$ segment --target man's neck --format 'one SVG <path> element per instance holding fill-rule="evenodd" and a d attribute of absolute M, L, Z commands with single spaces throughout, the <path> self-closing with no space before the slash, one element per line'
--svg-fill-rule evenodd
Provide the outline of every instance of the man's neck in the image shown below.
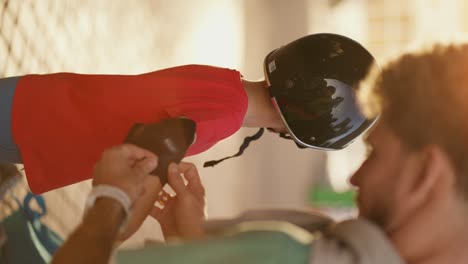
<path fill-rule="evenodd" d="M 441 206 L 423 209 L 412 217 L 401 229 L 390 235 L 392 241 L 404 259 L 411 264 L 439 264 L 446 263 L 457 264 L 468 263 L 468 250 L 465 249 L 468 242 L 468 230 L 466 227 L 466 220 L 468 216 L 463 216 L 460 207 L 452 206 L 447 202 L 442 210 Z"/>
<path fill-rule="evenodd" d="M 467 263 L 468 257 L 468 252 L 466 248 L 468 241 L 465 236 L 463 239 L 459 234 L 451 241 L 439 241 L 435 240 L 432 249 L 427 249 L 425 254 L 418 257 L 410 258 L 405 258 L 409 264 L 443 264 L 447 263 L 456 264 L 462 264 Z M 426 232 L 434 232 L 438 227 L 433 227 L 433 230 L 426 230 Z M 446 225 L 451 225 L 448 221 Z"/>
<path fill-rule="evenodd" d="M 280 130 L 284 130 L 284 125 L 279 114 L 274 107 L 271 100 L 265 81 L 253 82 L 245 80 L 242 80 L 243 86 L 245 90 L 248 97 L 248 109 L 243 122 L 243 127 L 269 127 L 274 128 Z"/>

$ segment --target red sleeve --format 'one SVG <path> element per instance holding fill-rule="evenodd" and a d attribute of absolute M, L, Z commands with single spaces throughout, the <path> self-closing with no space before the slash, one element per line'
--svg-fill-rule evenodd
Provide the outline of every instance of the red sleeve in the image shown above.
<path fill-rule="evenodd" d="M 235 133 L 241 126 L 247 107 L 247 98 L 237 71 L 206 66 L 189 65 L 138 75 L 84 75 L 68 73 L 61 73 L 45 75 L 29 75 L 21 78 L 18 84 L 13 103 L 12 122 L 13 137 L 20 150 L 27 176 L 29 186 L 34 193 L 40 193 L 88 179 L 92 176 L 92 168 L 104 149 L 122 143 L 130 127 L 135 123 L 156 122 L 165 118 L 184 115 L 194 120 L 197 124 L 197 142 L 188 150 L 188 155 L 193 155 L 204 151 L 219 141 Z"/>

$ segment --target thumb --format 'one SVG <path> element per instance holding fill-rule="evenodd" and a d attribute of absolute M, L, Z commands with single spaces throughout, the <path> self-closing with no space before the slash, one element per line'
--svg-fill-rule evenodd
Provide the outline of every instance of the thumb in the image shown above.
<path fill-rule="evenodd" d="M 137 162 L 133 168 L 134 173 L 139 176 L 144 176 L 149 174 L 154 170 L 156 169 L 158 165 L 158 161 L 157 157 L 147 157 Z"/>

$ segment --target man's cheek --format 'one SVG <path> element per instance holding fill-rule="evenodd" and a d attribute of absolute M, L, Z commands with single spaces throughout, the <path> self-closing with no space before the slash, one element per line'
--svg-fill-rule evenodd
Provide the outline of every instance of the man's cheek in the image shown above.
<path fill-rule="evenodd" d="M 368 217 L 369 207 L 369 201 L 366 201 L 365 197 L 367 196 L 360 190 L 357 195 L 356 197 L 356 201 L 358 208 L 360 217 Z"/>
<path fill-rule="evenodd" d="M 361 190 L 358 195 L 357 197 L 357 201 L 359 209 L 360 216 L 363 217 L 373 220 L 379 215 L 379 210 L 377 207 L 379 203 L 380 202 L 376 199 L 378 198 L 371 190 L 363 188 L 361 188 Z"/>
<path fill-rule="evenodd" d="M 371 220 L 385 230 L 388 230 L 390 223 L 391 225 L 392 219 L 392 204 L 390 200 L 391 199 L 385 199 L 385 197 L 379 197 L 379 201 L 374 201 L 374 205 L 370 213 Z"/>

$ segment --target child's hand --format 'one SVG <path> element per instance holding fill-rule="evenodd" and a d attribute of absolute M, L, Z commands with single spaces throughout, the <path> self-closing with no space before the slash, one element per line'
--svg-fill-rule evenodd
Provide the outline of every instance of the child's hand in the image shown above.
<path fill-rule="evenodd" d="M 166 241 L 171 238 L 192 239 L 202 237 L 204 233 L 203 228 L 203 223 L 205 219 L 204 208 L 205 210 L 205 190 L 201 183 L 197 169 L 192 163 L 181 163 L 178 165 L 173 163 L 169 165 L 168 182 L 172 189 L 175 191 L 176 195 L 172 196 L 163 190 L 160 195 L 158 201 L 163 207 L 162 209 L 155 206 L 150 215 L 155 218 L 160 224 Z M 187 185 L 185 185 L 182 176 L 187 180 Z"/>

